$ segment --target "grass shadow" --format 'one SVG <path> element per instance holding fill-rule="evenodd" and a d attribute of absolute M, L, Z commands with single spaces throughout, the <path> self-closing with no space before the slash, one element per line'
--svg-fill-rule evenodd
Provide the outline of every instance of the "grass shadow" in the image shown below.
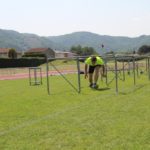
<path fill-rule="evenodd" d="M 132 88 L 127 90 L 128 91 L 120 91 L 119 94 L 125 95 L 130 94 L 134 92 L 136 92 L 142 88 L 143 88 L 148 84 L 140 84 L 142 85 L 137 85 Z"/>
<path fill-rule="evenodd" d="M 108 87 L 104 87 L 106 88 L 99 88 L 95 89 L 91 88 L 94 90 L 99 91 L 103 91 L 111 89 Z"/>

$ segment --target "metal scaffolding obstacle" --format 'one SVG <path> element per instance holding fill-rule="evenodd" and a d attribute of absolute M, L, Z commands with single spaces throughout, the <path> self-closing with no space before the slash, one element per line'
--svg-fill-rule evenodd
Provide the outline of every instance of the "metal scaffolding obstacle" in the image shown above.
<path fill-rule="evenodd" d="M 106 71 L 106 84 L 107 88 L 112 82 L 113 81 L 115 81 L 115 90 L 117 94 L 119 91 L 119 80 L 123 81 L 124 82 L 126 78 L 126 72 L 127 72 L 129 76 L 132 72 L 133 82 L 134 87 L 136 85 L 136 81 L 139 77 L 141 73 L 139 72 L 140 70 L 139 66 L 138 61 L 143 60 L 147 60 L 145 61 L 146 63 L 146 75 L 148 76 L 148 80 L 150 80 L 150 57 L 148 56 L 137 56 L 133 55 L 129 56 L 117 56 L 114 55 L 110 56 L 99 56 L 102 57 L 105 63 Z M 88 56 L 77 56 L 79 57 L 67 58 L 47 58 L 46 68 L 47 80 L 47 90 L 48 94 L 50 94 L 49 75 L 49 63 L 59 74 L 73 89 L 79 93 L 81 92 L 81 86 L 80 73 L 81 75 L 80 66 L 80 62 L 84 62 L 84 61 Z M 65 60 L 74 60 L 76 61 L 77 69 L 76 74 L 77 72 L 78 87 L 74 86 L 74 84 L 65 77 L 63 73 L 52 63 L 52 61 L 57 60 Z M 108 76 L 109 72 L 112 72 L 114 76 L 113 78 L 109 79 L 108 80 Z M 109 68 L 109 62 L 113 62 L 114 67 L 113 68 Z M 120 65 L 117 64 L 119 63 Z M 121 66 L 122 63 L 122 68 Z"/>
<path fill-rule="evenodd" d="M 29 83 L 30 87 L 32 85 L 41 85 L 42 83 L 42 71 L 41 67 L 29 67 Z"/>
<path fill-rule="evenodd" d="M 148 76 L 148 80 L 150 80 L 150 63 L 149 61 L 150 57 L 148 56 L 133 56 L 135 55 L 127 56 L 115 56 L 115 55 L 111 57 L 106 57 L 102 58 L 105 59 L 107 65 L 108 60 L 109 61 L 114 61 L 115 66 L 114 66 L 113 70 L 110 70 L 108 66 L 106 69 L 108 74 L 108 71 L 112 71 L 114 73 L 114 77 L 108 82 L 108 77 L 107 75 L 106 84 L 108 85 L 114 80 L 115 80 L 116 92 L 117 94 L 119 91 L 119 80 L 124 81 L 125 81 L 126 77 L 125 75 L 125 71 L 127 71 L 128 75 L 132 75 L 131 74 L 132 71 L 133 81 L 133 85 L 136 86 L 137 79 L 139 78 L 139 74 L 142 74 L 140 73 L 139 72 L 139 66 L 138 61 L 145 60 L 146 60 L 146 75 Z M 118 62 L 122 63 L 122 67 L 121 69 L 118 65 Z M 123 72 L 123 77 L 121 78 L 118 76 L 122 73 L 120 72 Z M 124 67 L 126 66 L 127 65 L 128 65 L 128 68 L 126 68 Z M 125 65 L 126 62 L 127 64 L 126 65 Z"/>
<path fill-rule="evenodd" d="M 81 91 L 80 76 L 80 68 L 79 57 L 75 57 L 77 58 L 47 58 L 46 68 L 47 82 L 47 91 L 49 95 L 50 93 L 50 89 L 49 85 L 50 87 L 49 80 L 49 62 L 52 68 L 53 67 L 64 80 L 77 92 L 80 93 Z M 51 62 L 54 60 L 65 60 L 63 59 L 68 60 L 74 60 L 76 61 L 77 69 L 77 75 L 78 83 L 78 87 L 75 86 L 71 81 L 67 79 L 61 71 L 59 71 L 59 69 Z"/>

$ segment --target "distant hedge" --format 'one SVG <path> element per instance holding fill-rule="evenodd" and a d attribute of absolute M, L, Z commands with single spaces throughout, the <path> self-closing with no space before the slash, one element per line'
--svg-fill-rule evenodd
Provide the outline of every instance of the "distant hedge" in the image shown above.
<path fill-rule="evenodd" d="M 36 67 L 46 62 L 45 58 L 20 58 L 16 59 L 4 58 L 0 58 L 0 68 L 8 68 L 23 67 Z"/>
<path fill-rule="evenodd" d="M 46 58 L 46 55 L 45 54 L 37 53 L 26 53 L 21 57 L 42 57 Z"/>

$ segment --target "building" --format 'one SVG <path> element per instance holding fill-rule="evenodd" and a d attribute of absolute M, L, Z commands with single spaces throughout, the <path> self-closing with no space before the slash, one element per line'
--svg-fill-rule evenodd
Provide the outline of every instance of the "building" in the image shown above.
<path fill-rule="evenodd" d="M 49 58 L 68 58 L 69 57 L 70 58 L 75 56 L 75 54 L 67 51 L 63 51 L 53 50 L 50 48 L 33 48 L 25 52 L 25 55 L 30 55 L 34 54 L 32 55 L 39 54 L 43 54 L 47 56 Z"/>
<path fill-rule="evenodd" d="M 33 57 L 36 53 L 38 55 L 39 54 L 43 54 L 49 58 L 50 56 L 50 58 L 54 58 L 55 57 L 55 53 L 54 50 L 53 50 L 50 48 L 33 48 L 31 49 L 30 49 L 23 54 L 28 55 L 33 55 Z"/>
<path fill-rule="evenodd" d="M 76 56 L 76 54 L 68 51 L 61 51 L 55 50 L 55 58 L 71 58 Z"/>
<path fill-rule="evenodd" d="M 0 58 L 8 58 L 9 56 L 8 57 L 9 50 L 12 48 L 0 48 Z M 17 51 L 16 50 L 17 54 L 17 58 L 18 58 L 22 57 L 22 53 Z"/>

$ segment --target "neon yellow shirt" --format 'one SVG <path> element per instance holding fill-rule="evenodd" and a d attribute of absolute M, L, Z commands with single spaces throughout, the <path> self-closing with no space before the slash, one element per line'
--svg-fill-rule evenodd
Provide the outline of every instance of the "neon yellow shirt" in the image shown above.
<path fill-rule="evenodd" d="M 103 65 L 104 63 L 104 62 L 101 58 L 97 56 L 96 59 L 96 63 L 93 65 L 91 59 L 93 57 L 90 57 L 85 60 L 85 64 L 92 66 L 100 65 Z"/>

